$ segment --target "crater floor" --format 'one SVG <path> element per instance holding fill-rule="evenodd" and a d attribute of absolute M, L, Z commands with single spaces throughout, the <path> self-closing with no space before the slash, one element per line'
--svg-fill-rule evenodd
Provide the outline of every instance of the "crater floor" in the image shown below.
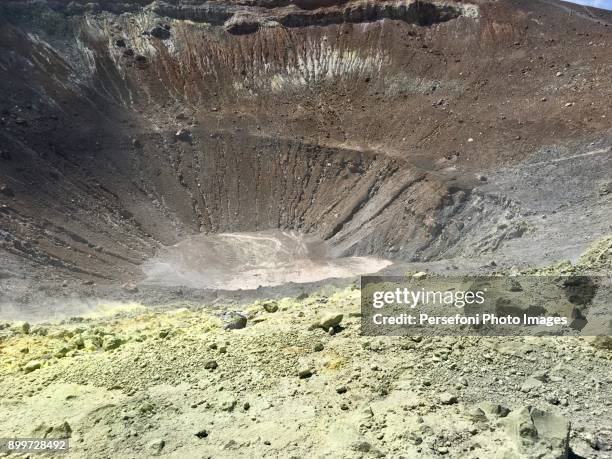
<path fill-rule="evenodd" d="M 210 236 L 196 236 L 165 249 L 155 257 L 147 261 L 143 268 L 146 277 L 142 283 L 147 285 L 182 286 L 198 289 L 251 290 L 266 286 L 275 286 L 291 282 L 296 283 L 311 283 L 331 278 L 351 278 L 358 275 L 373 273 L 391 264 L 390 261 L 369 257 L 354 257 L 332 258 L 324 241 L 292 232 L 269 231 L 256 233 L 226 233 Z"/>

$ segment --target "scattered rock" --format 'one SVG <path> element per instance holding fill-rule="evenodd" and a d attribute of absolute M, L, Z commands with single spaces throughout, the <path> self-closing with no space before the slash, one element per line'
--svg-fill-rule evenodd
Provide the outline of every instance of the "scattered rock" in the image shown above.
<path fill-rule="evenodd" d="M 242 329 L 246 327 L 248 320 L 246 316 L 240 313 L 236 312 L 228 312 L 224 314 L 223 313 L 222 318 L 224 329 L 229 330 L 233 330 Z"/>
<path fill-rule="evenodd" d="M 567 457 L 569 450 L 569 439 L 571 426 L 569 421 L 562 416 L 556 414 L 544 412 L 538 409 L 532 409 L 530 414 L 533 422 L 538 433 L 538 437 L 552 447 L 558 457 Z"/>
<path fill-rule="evenodd" d="M 215 360 L 212 360 L 208 361 L 204 364 L 204 368 L 212 371 L 218 368 L 218 364 Z"/>
<path fill-rule="evenodd" d="M 547 379 L 546 375 L 543 374 L 539 375 L 533 375 L 527 378 L 521 387 L 521 392 L 528 392 L 539 387 L 543 386 Z"/>
<path fill-rule="evenodd" d="M 504 423 L 509 435 L 519 450 L 524 454 L 528 453 L 530 457 L 543 457 L 546 452 L 546 457 L 557 458 L 567 458 L 569 450 L 570 423 L 562 416 L 545 412 L 527 407 L 523 407 L 512 412 L 506 419 Z"/>
<path fill-rule="evenodd" d="M 340 313 L 328 313 L 320 319 L 314 323 L 310 328 L 313 329 L 317 328 L 321 328 L 327 331 L 331 328 L 332 329 L 338 327 L 342 321 L 344 315 Z"/>
<path fill-rule="evenodd" d="M 150 413 L 154 413 L 155 411 L 155 407 L 152 403 L 148 402 L 143 402 L 138 408 L 138 412 L 142 414 Z"/>
<path fill-rule="evenodd" d="M 438 397 L 441 404 L 446 405 L 450 405 L 458 403 L 458 397 L 448 392 L 443 392 Z"/>
<path fill-rule="evenodd" d="M 162 450 L 165 446 L 165 440 L 161 439 L 157 439 L 148 443 L 147 447 L 150 451 L 154 453 L 158 453 L 162 451 Z"/>
<path fill-rule="evenodd" d="M 465 412 L 465 417 L 469 419 L 474 422 L 486 422 L 487 418 L 485 413 L 481 408 L 477 407 L 473 407 L 471 408 Z"/>
<path fill-rule="evenodd" d="M 263 306 L 264 310 L 269 313 L 274 313 L 278 311 L 279 307 L 277 303 L 275 302 L 267 302 L 263 304 Z"/>
<path fill-rule="evenodd" d="M 32 372 L 41 368 L 42 364 L 39 360 L 34 360 L 29 362 L 23 367 L 24 373 L 28 373 Z"/>
<path fill-rule="evenodd" d="M 537 438 L 537 431 L 530 416 L 528 407 L 522 407 L 521 409 L 513 411 L 506 419 L 505 424 L 510 435 L 518 445 L 520 447 L 524 447 L 531 446 Z"/>
<path fill-rule="evenodd" d="M 235 408 L 237 404 L 236 400 L 232 398 L 228 398 L 228 399 L 222 401 L 219 407 L 221 411 L 230 412 L 232 412 Z"/>
<path fill-rule="evenodd" d="M 190 143 L 192 140 L 192 132 L 186 129 L 179 129 L 175 134 L 175 139 L 179 141 L 186 142 Z"/>
<path fill-rule="evenodd" d="M 38 438 L 59 439 L 59 438 L 64 439 L 70 438 L 72 435 L 72 429 L 68 422 L 65 421 L 60 424 L 54 426 L 50 426 L 44 422 L 40 424 L 32 431 L 31 435 Z"/>
<path fill-rule="evenodd" d="M 298 376 L 300 379 L 304 379 L 309 378 L 313 375 L 313 371 L 312 367 L 308 366 L 309 367 L 303 367 L 298 370 Z"/>
<path fill-rule="evenodd" d="M 166 329 L 161 329 L 158 334 L 159 338 L 160 338 L 164 339 L 168 337 L 170 333 L 170 330 Z"/>
<path fill-rule="evenodd" d="M 104 337 L 102 347 L 105 351 L 108 351 L 116 349 L 120 347 L 124 342 L 120 337 L 113 335 L 109 335 Z"/>
<path fill-rule="evenodd" d="M 57 358 L 62 358 L 66 357 L 66 356 L 70 350 L 69 348 L 65 346 L 61 346 L 55 351 L 54 356 Z"/>
<path fill-rule="evenodd" d="M 488 419 L 502 418 L 507 416 L 510 412 L 509 409 L 498 404 L 493 403 L 489 401 L 484 401 L 480 403 L 479 402 L 478 407 L 484 411 Z"/>
<path fill-rule="evenodd" d="M 369 452 L 372 448 L 372 446 L 369 442 L 365 441 L 358 441 L 351 445 L 353 450 L 360 452 L 365 453 Z"/>

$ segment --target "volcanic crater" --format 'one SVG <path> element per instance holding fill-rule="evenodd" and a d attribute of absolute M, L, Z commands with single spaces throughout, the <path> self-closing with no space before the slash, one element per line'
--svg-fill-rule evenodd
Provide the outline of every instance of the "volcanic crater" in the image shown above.
<path fill-rule="evenodd" d="M 562 255 L 576 256 L 589 242 L 606 233 L 606 202 L 582 185 L 604 183 L 610 164 L 610 14 L 549 1 L 308 1 L 304 0 L 63 2 L 6 0 L 0 7 L 0 143 L 0 248 L 6 261 L 2 277 L 9 280 L 5 292 L 24 281 L 112 284 L 144 280 L 143 265 L 170 246 L 198 235 L 276 231 L 313 237 L 326 246 L 326 258 L 367 257 L 403 263 L 451 259 L 458 256 L 478 260 L 488 252 L 511 264 L 525 260 L 524 250 L 546 250 L 551 260 Z M 556 240 L 541 219 L 543 212 L 562 222 L 572 218 L 581 198 L 593 200 L 593 225 L 576 235 L 558 231 Z M 553 163 L 565 168 L 580 161 L 584 168 L 565 189 L 562 176 L 539 173 Z M 518 194 L 517 184 L 532 193 L 524 200 Z M 534 235 L 512 249 L 511 241 Z"/>

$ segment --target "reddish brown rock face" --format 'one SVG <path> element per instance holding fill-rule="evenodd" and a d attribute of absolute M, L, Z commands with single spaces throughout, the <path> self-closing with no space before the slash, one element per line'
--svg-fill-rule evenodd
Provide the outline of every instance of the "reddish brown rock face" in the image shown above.
<path fill-rule="evenodd" d="M 34 5 L 6 0 L 0 8 L 0 141 L 0 184 L 12 192 L 1 194 L 0 223 L 2 250 L 41 265 L 81 275 L 115 278 L 138 275 L 138 265 L 159 247 L 198 232 L 249 231 L 288 229 L 314 234 L 328 241 L 338 254 L 363 254 L 408 259 L 436 257 L 457 238 L 444 236 L 450 216 L 459 211 L 482 172 L 517 163 L 543 146 L 596 138 L 610 129 L 612 91 L 608 69 L 612 56 L 610 15 L 548 2 L 407 2 L 319 1 L 186 2 L 180 9 L 175 2 L 57 2 Z"/>

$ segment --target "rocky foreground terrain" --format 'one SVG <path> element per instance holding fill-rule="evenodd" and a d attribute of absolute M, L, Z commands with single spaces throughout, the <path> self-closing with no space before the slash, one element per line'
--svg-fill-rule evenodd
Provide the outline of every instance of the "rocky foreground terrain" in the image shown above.
<path fill-rule="evenodd" d="M 317 294 L 210 309 L 191 302 L 178 302 L 156 311 L 135 303 L 101 304 L 96 313 L 52 324 L 5 323 L 0 330 L 0 436 L 70 437 L 70 457 L 262 457 L 380 457 L 559 458 L 576 457 L 603 458 L 612 456 L 611 408 L 612 344 L 609 337 L 524 337 L 502 338 L 466 337 L 368 337 L 360 335 L 360 299 L 358 287 L 322 287 Z M 574 266 L 567 261 L 534 273 L 549 274 L 610 270 L 611 241 L 608 237 L 592 247 Z"/>

